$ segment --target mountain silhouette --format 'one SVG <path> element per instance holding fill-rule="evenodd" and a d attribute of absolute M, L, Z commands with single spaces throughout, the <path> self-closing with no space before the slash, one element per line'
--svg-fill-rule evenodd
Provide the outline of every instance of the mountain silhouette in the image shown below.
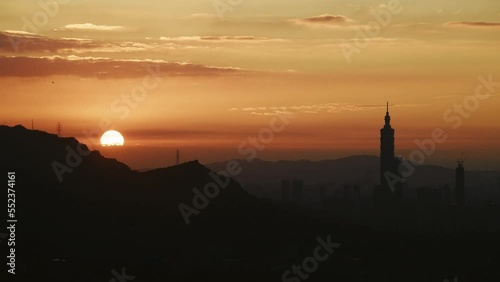
<path fill-rule="evenodd" d="M 68 147 L 78 152 L 78 146 L 88 149 L 73 138 L 61 138 L 45 132 L 29 130 L 21 126 L 9 127 L 0 125 L 0 135 L 3 142 L 0 151 L 2 157 L 0 165 L 3 171 L 16 171 L 16 185 L 18 228 L 19 255 L 22 259 L 17 272 L 34 275 L 26 278 L 43 277 L 52 281 L 66 281 L 76 273 L 80 273 L 79 281 L 109 281 L 110 269 L 128 266 L 131 273 L 154 279 L 158 279 L 177 275 L 197 277 L 201 274 L 192 271 L 204 269 L 220 278 L 224 276 L 223 270 L 232 268 L 242 271 L 256 271 L 269 274 L 270 269 L 283 263 L 282 259 L 301 251 L 303 244 L 314 244 L 314 236 L 326 233 L 325 229 L 334 227 L 317 224 L 290 208 L 280 209 L 243 191 L 238 183 L 233 180 L 197 215 L 192 217 L 188 226 L 179 211 L 179 203 L 185 203 L 192 207 L 193 189 L 197 188 L 202 191 L 206 184 L 214 181 L 210 175 L 211 171 L 196 161 L 140 173 L 113 159 L 104 158 L 97 150 L 81 157 L 81 163 L 62 175 L 64 180 L 60 183 L 52 165 L 54 161 L 67 166 Z M 273 274 L 280 280 L 281 272 Z M 66 261 L 54 263 L 53 259 Z"/>
<path fill-rule="evenodd" d="M 139 172 L 114 159 L 105 158 L 97 151 L 88 152 L 88 148 L 73 138 L 63 138 L 45 132 L 27 129 L 21 126 L 0 126 L 0 167 L 6 176 L 8 171 L 16 171 L 16 216 L 18 220 L 16 232 L 16 281 L 116 281 L 112 271 L 120 273 L 123 268 L 138 281 L 280 281 L 284 272 L 294 265 L 301 265 L 305 259 L 312 256 L 320 238 L 330 238 L 341 245 L 327 260 L 319 263 L 317 270 L 310 274 L 307 281 L 442 281 L 446 277 L 458 276 L 460 281 L 489 281 L 493 277 L 499 277 L 498 240 L 499 229 L 492 226 L 490 232 L 463 232 L 436 235 L 433 228 L 418 228 L 426 232 L 402 232 L 396 227 L 406 219 L 406 213 L 395 213 L 386 219 L 377 217 L 377 213 L 369 211 L 364 216 L 383 227 L 365 226 L 337 222 L 333 216 L 290 203 L 281 203 L 256 197 L 246 192 L 235 179 L 227 179 L 226 185 L 195 215 L 190 215 L 188 225 L 179 208 L 182 203 L 194 208 L 195 188 L 202 192 L 208 183 L 215 183 L 214 177 L 222 177 L 195 160 L 174 166 Z M 59 175 L 54 171 L 54 162 L 71 170 Z M 7 253 L 7 245 L 0 243 L 2 253 Z M 354 158 L 345 160 L 355 166 L 357 162 Z M 67 152 L 77 152 L 81 158 Z M 377 158 L 368 157 L 373 163 Z M 498 215 L 496 208 L 491 215 Z"/>
<path fill-rule="evenodd" d="M 372 199 L 373 187 L 379 184 L 380 158 L 376 156 L 364 155 L 357 155 L 333 160 L 311 161 L 307 160 L 267 161 L 256 159 L 250 162 L 243 160 L 236 160 L 241 166 L 242 172 L 234 178 L 244 186 L 246 190 L 259 196 L 274 198 L 279 198 L 280 192 L 280 183 L 282 179 L 302 179 L 307 188 L 322 186 L 340 189 L 346 184 L 355 184 L 361 186 L 361 197 Z M 442 187 L 447 184 L 453 187 L 455 180 L 455 169 L 432 165 L 414 165 L 414 172 L 405 179 L 406 188 L 405 197 L 410 198 L 415 198 L 417 189 L 421 187 Z M 468 198 L 482 200 L 494 197 L 500 197 L 500 189 L 497 188 L 500 171 L 467 170 Z M 223 170 L 228 162 L 207 163 L 207 167 L 215 171 Z M 317 193 L 315 190 L 310 193 Z"/>

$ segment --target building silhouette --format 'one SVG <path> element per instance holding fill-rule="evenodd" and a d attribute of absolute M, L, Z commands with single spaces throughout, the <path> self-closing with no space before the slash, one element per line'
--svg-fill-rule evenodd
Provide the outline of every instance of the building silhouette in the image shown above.
<path fill-rule="evenodd" d="M 443 203 L 447 205 L 451 203 L 452 201 L 452 190 L 449 184 L 445 184 L 443 187 Z"/>
<path fill-rule="evenodd" d="M 320 203 L 324 204 L 326 201 L 326 187 L 324 186 L 320 186 L 319 189 L 319 199 Z"/>
<path fill-rule="evenodd" d="M 464 206 L 465 204 L 465 172 L 463 164 L 465 162 L 462 160 L 457 161 L 458 165 L 455 171 L 455 199 L 456 203 L 460 206 Z"/>
<path fill-rule="evenodd" d="M 286 179 L 282 179 L 284 180 L 281 180 L 281 200 L 285 202 L 290 201 L 290 181 Z"/>
<path fill-rule="evenodd" d="M 391 118 L 389 114 L 389 107 L 387 102 L 387 107 L 384 127 L 380 129 L 380 185 L 375 188 L 374 195 L 374 199 L 377 204 L 386 205 L 396 200 L 400 200 L 402 196 L 402 186 L 401 175 L 398 168 L 400 163 L 399 159 L 395 158 L 395 131 L 390 124 Z"/>
<path fill-rule="evenodd" d="M 361 199 L 361 193 L 360 186 L 356 184 L 350 185 L 352 184 L 344 184 L 343 189 L 344 187 L 344 198 L 345 202 L 349 203 L 357 207 L 360 205 Z"/>
<path fill-rule="evenodd" d="M 419 187 L 421 188 L 417 188 L 417 200 L 419 204 L 427 206 L 435 206 L 442 205 L 443 203 L 443 188 L 433 187 Z"/>
<path fill-rule="evenodd" d="M 292 181 L 293 193 L 293 200 L 297 203 L 299 204 L 302 203 L 303 199 L 303 180 L 296 179 Z"/>

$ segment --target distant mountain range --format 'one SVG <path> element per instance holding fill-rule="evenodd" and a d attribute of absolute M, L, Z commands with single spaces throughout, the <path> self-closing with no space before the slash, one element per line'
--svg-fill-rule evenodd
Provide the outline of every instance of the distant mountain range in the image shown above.
<path fill-rule="evenodd" d="M 380 183 L 380 160 L 378 156 L 360 155 L 333 160 L 313 161 L 306 160 L 292 161 L 278 161 L 274 162 L 257 159 L 249 162 L 245 160 L 236 160 L 242 168 L 242 172 L 233 178 L 245 187 L 251 189 L 259 186 L 278 188 L 282 179 L 302 179 L 305 186 L 314 187 L 321 186 L 341 188 L 345 184 L 361 185 L 363 196 L 370 197 L 374 186 Z M 454 188 L 455 174 L 454 169 L 431 165 L 424 165 L 418 166 L 414 165 L 415 171 L 405 179 L 408 197 L 415 197 L 415 189 L 422 187 L 442 187 L 447 184 Z M 482 198 L 492 196 L 500 196 L 500 171 L 478 171 L 466 169 L 466 181 L 468 189 L 468 196 L 475 198 Z M 220 171 L 224 169 L 227 162 L 207 163 L 207 167 L 215 171 Z"/>

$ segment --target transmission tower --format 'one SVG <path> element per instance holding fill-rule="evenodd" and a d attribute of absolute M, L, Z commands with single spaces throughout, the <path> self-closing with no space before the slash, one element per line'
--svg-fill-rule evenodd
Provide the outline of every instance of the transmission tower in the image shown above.
<path fill-rule="evenodd" d="M 57 125 L 57 136 L 60 137 L 61 137 L 62 130 L 62 126 L 61 122 L 58 122 Z"/>

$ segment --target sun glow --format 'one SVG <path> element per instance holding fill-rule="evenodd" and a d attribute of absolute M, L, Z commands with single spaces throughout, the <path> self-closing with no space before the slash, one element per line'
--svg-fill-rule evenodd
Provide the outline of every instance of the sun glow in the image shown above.
<path fill-rule="evenodd" d="M 109 130 L 103 134 L 100 140 L 102 146 L 123 146 L 124 144 L 124 139 L 122 135 L 122 134 L 117 131 L 113 130 Z"/>

